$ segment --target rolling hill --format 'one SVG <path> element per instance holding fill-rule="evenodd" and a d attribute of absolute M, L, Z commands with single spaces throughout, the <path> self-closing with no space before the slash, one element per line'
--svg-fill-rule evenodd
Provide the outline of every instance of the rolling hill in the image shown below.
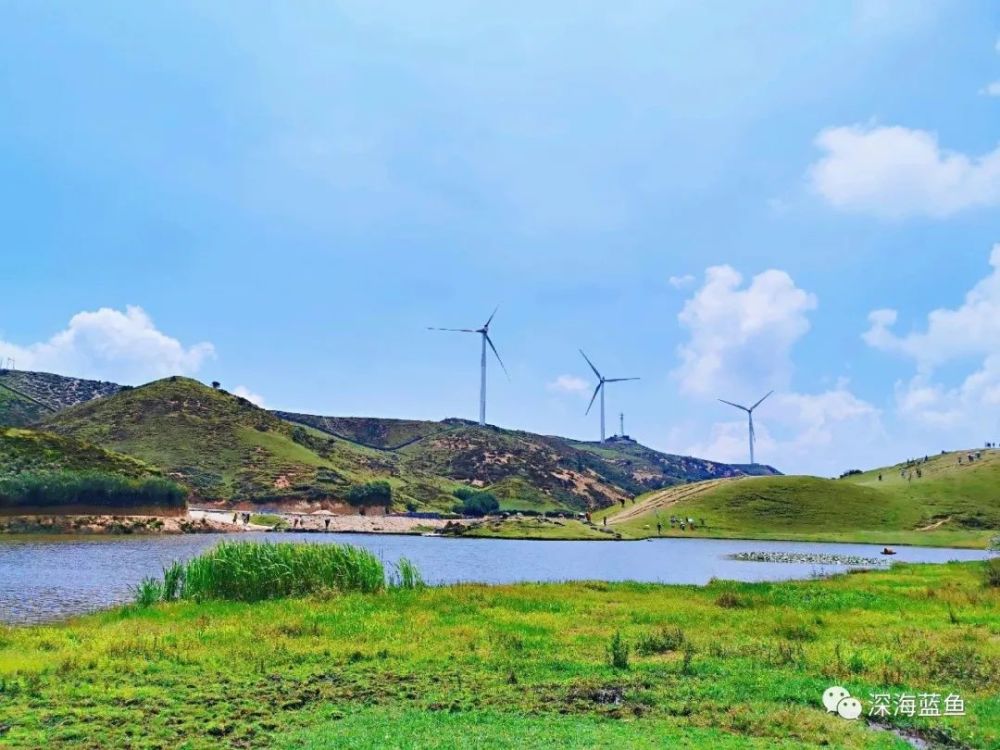
<path fill-rule="evenodd" d="M 958 464 L 959 456 L 967 457 L 968 451 L 941 454 L 918 464 L 899 464 L 834 480 L 799 476 L 752 477 L 704 482 L 649 493 L 627 507 L 605 511 L 609 526 L 625 534 L 638 537 L 654 535 L 658 517 L 666 534 L 765 538 L 853 540 L 881 543 L 948 544 L 978 544 L 1000 531 L 1000 450 L 982 451 L 980 460 Z M 696 519 L 695 532 L 669 527 L 670 516 Z"/>
<path fill-rule="evenodd" d="M 132 478 L 140 478 L 160 475 L 160 470 L 138 459 L 68 437 L 25 428 L 0 428 L 0 480 L 26 472 L 77 471 L 97 471 Z"/>
<path fill-rule="evenodd" d="M 277 412 L 285 420 L 304 425 L 392 456 L 403 474 L 429 475 L 490 490 L 501 500 L 502 508 L 542 510 L 564 508 L 581 510 L 605 507 L 649 490 L 705 478 L 743 476 L 745 472 L 731 465 L 657 452 L 626 438 L 614 438 L 603 445 L 495 427 L 452 418 L 438 422 L 365 418 L 344 418 Z M 771 467 L 754 467 L 763 473 L 777 473 Z"/>
<path fill-rule="evenodd" d="M 456 503 L 451 491 L 464 484 L 494 491 L 505 509 L 598 509 L 648 491 L 700 479 L 744 476 L 747 468 L 657 452 L 626 438 L 613 438 L 604 445 L 493 427 L 458 419 L 431 421 L 322 416 L 262 410 L 245 400 L 187 378 L 173 377 L 135 388 L 40 373 L 6 371 L 0 375 L 0 384 L 12 396 L 0 405 L 0 424 L 29 424 L 136 457 L 190 487 L 193 501 L 273 503 L 291 501 L 340 500 L 353 485 L 381 478 L 392 483 L 397 507 L 449 510 Z M 754 467 L 759 472 L 776 473 L 768 467 Z"/>
<path fill-rule="evenodd" d="M 26 426 L 62 409 L 98 398 L 113 395 L 125 387 L 114 383 L 61 376 L 50 373 L 0 369 L 0 426 Z"/>
<path fill-rule="evenodd" d="M 68 408 L 44 418 L 39 424 L 45 429 L 81 439 L 137 457 L 162 468 L 169 475 L 192 489 L 194 499 L 202 501 L 246 501 L 260 503 L 301 500 L 336 500 L 342 498 L 350 486 L 376 478 L 392 478 L 396 468 L 375 451 L 367 450 L 301 426 L 295 426 L 241 398 L 182 377 L 171 377 Z"/>

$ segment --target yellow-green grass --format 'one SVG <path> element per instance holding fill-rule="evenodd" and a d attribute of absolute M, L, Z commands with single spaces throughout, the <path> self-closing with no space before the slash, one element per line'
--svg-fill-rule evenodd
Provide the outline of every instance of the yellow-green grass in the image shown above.
<path fill-rule="evenodd" d="M 965 699 L 965 717 L 889 718 L 896 727 L 944 733 L 956 743 L 975 748 L 1000 748 L 1000 589 L 984 586 L 982 562 L 939 565 L 912 565 L 825 580 L 748 584 L 717 582 L 704 587 L 590 583 L 450 587 L 261 602 L 256 604 L 183 602 L 121 609 L 49 626 L 0 629 L 0 724 L 10 725 L 0 741 L 13 748 L 239 748 L 528 747 L 769 747 L 906 748 L 902 739 L 826 713 L 819 701 L 824 688 L 837 683 L 868 702 L 870 692 L 957 693 Z M 614 669 L 605 651 L 616 631 L 631 648 L 628 669 Z M 637 649 L 639 643 L 657 643 L 664 629 L 684 635 L 676 650 Z"/>
<path fill-rule="evenodd" d="M 664 536 L 691 536 L 857 542 L 982 548 L 1000 529 L 1000 452 L 990 451 L 971 465 L 958 465 L 956 453 L 941 455 L 919 465 L 922 476 L 917 477 L 916 465 L 904 471 L 913 473 L 912 480 L 900 476 L 900 467 L 890 467 L 838 480 L 796 476 L 756 477 L 691 484 L 646 494 L 624 507 L 607 508 L 594 516 L 597 523 L 607 517 L 609 525 L 627 537 L 655 536 L 658 519 Z M 670 517 L 696 519 L 695 529 L 670 526 Z"/>

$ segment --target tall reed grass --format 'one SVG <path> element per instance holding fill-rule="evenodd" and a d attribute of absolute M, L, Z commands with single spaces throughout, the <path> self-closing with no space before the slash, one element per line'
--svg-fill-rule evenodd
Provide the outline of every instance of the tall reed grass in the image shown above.
<path fill-rule="evenodd" d="M 395 565 L 395 573 L 387 577 L 383 563 L 372 552 L 349 545 L 298 543 L 241 542 L 224 543 L 185 563 L 174 563 L 164 571 L 163 580 L 146 579 L 135 589 L 136 603 L 144 606 L 159 600 L 186 599 L 202 600 L 215 599 L 249 602 L 327 592 L 375 592 L 390 588 L 417 588 L 423 585 L 419 572 L 409 560 L 402 559 Z"/>

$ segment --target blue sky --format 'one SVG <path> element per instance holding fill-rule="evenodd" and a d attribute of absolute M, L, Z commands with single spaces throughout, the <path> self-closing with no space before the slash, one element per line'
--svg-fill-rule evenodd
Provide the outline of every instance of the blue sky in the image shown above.
<path fill-rule="evenodd" d="M 589 438 L 598 432 L 597 415 L 583 416 L 592 383 L 579 347 L 610 375 L 642 376 L 608 391 L 608 412 L 625 411 L 627 433 L 654 448 L 745 461 L 745 425 L 714 397 L 752 401 L 773 387 L 778 392 L 760 411 L 758 458 L 788 471 L 828 474 L 1000 438 L 1000 190 L 1000 15 L 994 2 L 917 3 L 868 0 L 851 3 L 582 3 L 308 2 L 249 8 L 245 3 L 91 3 L 60 7 L 0 1 L 0 192 L 4 221 L 0 354 L 23 366 L 134 383 L 178 371 L 257 395 L 269 406 L 324 413 L 432 418 L 477 416 L 479 343 L 471 336 L 430 333 L 425 326 L 477 326 L 500 304 L 492 332 L 512 378 L 490 367 L 488 419 L 503 426 Z"/>

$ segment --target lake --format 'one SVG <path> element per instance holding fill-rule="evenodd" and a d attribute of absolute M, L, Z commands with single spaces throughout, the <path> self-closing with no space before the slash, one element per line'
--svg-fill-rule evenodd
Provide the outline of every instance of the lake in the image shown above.
<path fill-rule="evenodd" d="M 414 562 L 430 585 L 463 582 L 500 583 L 587 580 L 704 584 L 714 577 L 745 581 L 797 579 L 843 571 L 846 566 L 809 563 L 779 563 L 731 560 L 729 555 L 750 552 L 768 552 L 880 557 L 881 545 L 670 538 L 630 542 L 535 541 L 350 534 L 248 534 L 234 535 L 5 537 L 0 539 L 0 622 L 20 624 L 47 621 L 116 605 L 131 599 L 131 588 L 146 576 L 158 576 L 171 561 L 190 558 L 224 539 L 350 543 L 371 550 L 389 564 L 403 556 Z M 898 547 L 892 561 L 941 563 L 953 560 L 980 560 L 990 556 L 986 551 L 940 548 Z"/>

